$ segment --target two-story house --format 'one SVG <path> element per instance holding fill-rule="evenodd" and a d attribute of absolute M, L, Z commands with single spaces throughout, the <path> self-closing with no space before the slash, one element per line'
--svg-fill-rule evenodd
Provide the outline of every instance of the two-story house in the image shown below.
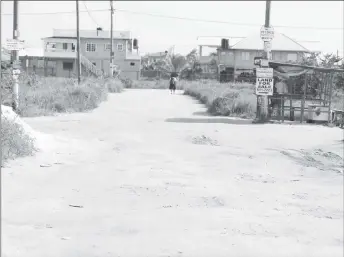
<path fill-rule="evenodd" d="M 45 62 L 44 67 L 49 70 L 51 68 L 55 68 L 55 76 L 62 77 L 68 77 L 77 72 L 77 51 L 76 47 L 77 39 L 76 30 L 68 30 L 54 29 L 52 37 L 43 38 L 44 44 L 44 56 Z M 96 30 L 80 30 L 80 49 L 82 72 L 102 73 L 109 74 L 110 68 L 110 31 Z M 133 40 L 130 31 L 113 31 L 113 40 L 114 64 L 121 70 L 121 77 L 130 78 L 136 80 L 140 78 L 140 72 L 141 58 L 137 50 L 133 49 Z"/>
<path fill-rule="evenodd" d="M 254 64 L 254 58 L 262 56 L 264 49 L 264 44 L 258 33 L 241 40 L 227 49 L 224 49 L 219 46 L 217 49 L 217 63 L 219 67 L 218 71 L 223 73 L 232 80 L 237 79 L 242 73 L 252 73 L 254 68 L 257 68 Z M 304 55 L 311 52 L 296 41 L 281 33 L 275 32 L 274 38 L 271 42 L 272 46 L 272 60 L 280 62 L 296 62 L 301 60 Z M 205 57 L 203 58 L 209 59 L 209 57 Z"/>

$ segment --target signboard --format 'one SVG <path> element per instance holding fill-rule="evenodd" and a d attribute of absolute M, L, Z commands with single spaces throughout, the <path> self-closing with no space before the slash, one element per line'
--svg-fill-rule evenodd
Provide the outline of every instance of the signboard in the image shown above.
<path fill-rule="evenodd" d="M 265 59 L 261 59 L 260 62 L 261 67 L 269 67 L 269 60 Z"/>
<path fill-rule="evenodd" d="M 256 95 L 273 95 L 273 69 L 271 68 L 256 68 Z"/>
<path fill-rule="evenodd" d="M 272 96 L 273 94 L 273 78 L 267 78 L 257 77 L 256 80 L 256 95 L 268 95 Z"/>
<path fill-rule="evenodd" d="M 263 78 L 273 78 L 273 68 L 256 68 L 256 75 L 257 79 L 258 77 Z"/>
<path fill-rule="evenodd" d="M 272 49 L 272 45 L 270 41 L 264 41 L 264 48 L 265 52 L 270 52 Z"/>
<path fill-rule="evenodd" d="M 21 67 L 21 61 L 20 60 L 16 60 L 14 61 L 13 62 L 13 69 L 20 69 Z"/>
<path fill-rule="evenodd" d="M 15 75 L 19 75 L 21 73 L 19 69 L 13 69 L 12 74 Z"/>
<path fill-rule="evenodd" d="M 267 27 L 263 26 L 260 31 L 260 36 L 263 41 L 271 41 L 274 37 L 274 29 L 271 27 Z"/>
<path fill-rule="evenodd" d="M 11 39 L 8 39 L 7 38 L 5 47 L 7 50 L 14 51 L 24 50 L 24 40 Z"/>

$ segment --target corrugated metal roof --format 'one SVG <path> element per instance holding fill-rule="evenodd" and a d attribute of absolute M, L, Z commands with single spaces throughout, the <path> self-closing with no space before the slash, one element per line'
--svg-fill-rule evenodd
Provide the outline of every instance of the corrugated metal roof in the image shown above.
<path fill-rule="evenodd" d="M 285 51 L 306 52 L 310 52 L 310 51 L 294 40 L 285 35 L 281 33 L 275 32 L 273 40 L 271 41 L 272 45 L 272 50 L 279 51 Z M 260 37 L 260 33 L 256 33 L 256 34 L 250 36 L 240 41 L 232 47 L 232 49 L 245 50 L 263 50 L 264 48 L 264 44 L 261 38 Z"/>

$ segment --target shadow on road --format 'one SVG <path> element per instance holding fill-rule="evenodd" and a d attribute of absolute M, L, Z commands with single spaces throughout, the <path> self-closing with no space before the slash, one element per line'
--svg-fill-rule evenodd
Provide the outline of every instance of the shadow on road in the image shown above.
<path fill-rule="evenodd" d="M 228 118 L 169 118 L 164 121 L 166 122 L 187 123 L 220 123 L 225 124 L 244 125 L 252 125 L 252 120 L 231 119 Z"/>
<path fill-rule="evenodd" d="M 199 112 L 194 112 L 193 115 L 196 116 L 206 116 L 210 117 L 210 115 L 205 111 L 197 111 Z"/>

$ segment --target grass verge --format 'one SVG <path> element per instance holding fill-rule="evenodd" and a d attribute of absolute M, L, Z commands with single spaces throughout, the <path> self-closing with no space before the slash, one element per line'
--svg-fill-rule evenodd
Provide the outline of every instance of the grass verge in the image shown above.
<path fill-rule="evenodd" d="M 52 115 L 56 113 L 65 113 L 89 111 L 98 107 L 100 103 L 107 100 L 108 93 L 120 93 L 123 89 L 123 85 L 121 81 L 109 78 L 105 79 L 85 78 L 79 86 L 75 79 L 71 79 L 51 77 L 28 76 L 24 74 L 20 78 L 19 89 L 19 105 L 18 116 L 9 110 L 5 113 L 1 112 L 1 120 L 2 124 L 0 134 L 1 132 L 2 163 L 6 160 L 33 154 L 35 150 L 33 137 L 28 134 L 22 123 L 17 121 L 20 117 L 30 117 Z M 2 104 L 10 105 L 11 101 L 10 89 L 13 83 L 12 78 L 8 75 L 4 75 L 1 81 Z"/>
<path fill-rule="evenodd" d="M 100 103 L 106 100 L 109 92 L 112 93 L 120 93 L 123 89 L 123 85 L 120 81 L 112 79 L 102 79 L 90 78 L 84 79 L 80 85 L 78 85 L 75 79 L 60 78 L 52 77 L 22 76 L 20 81 L 19 102 L 19 108 L 18 112 L 21 117 L 32 117 L 37 116 L 52 115 L 55 113 L 65 113 L 89 111 L 98 107 Z M 9 78 L 2 83 L 9 88 L 11 87 L 12 80 Z M 10 101 L 9 94 L 3 96 L 9 103 Z"/>
<path fill-rule="evenodd" d="M 180 86 L 184 89 L 184 94 L 194 97 L 207 106 L 208 112 L 213 115 L 232 116 L 243 118 L 254 118 L 256 107 L 256 97 L 254 94 L 254 85 L 243 83 L 222 83 L 212 80 L 204 80 L 202 81 L 182 81 Z"/>

